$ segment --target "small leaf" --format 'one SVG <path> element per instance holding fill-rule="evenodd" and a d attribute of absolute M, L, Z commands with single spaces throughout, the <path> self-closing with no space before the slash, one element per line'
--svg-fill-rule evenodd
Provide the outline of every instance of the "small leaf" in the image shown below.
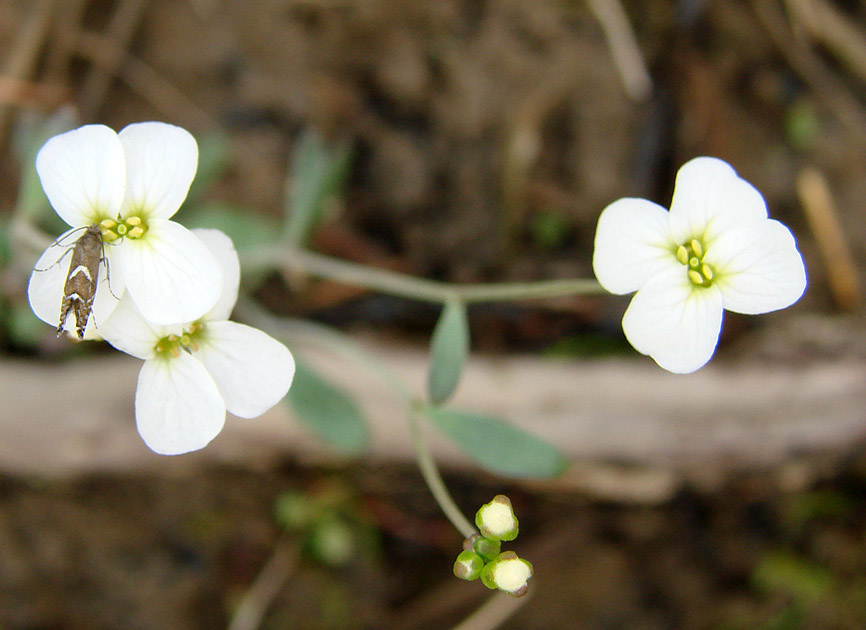
<path fill-rule="evenodd" d="M 231 160 L 231 144 L 229 136 L 222 132 L 213 132 L 197 138 L 198 148 L 198 165 L 195 177 L 190 187 L 185 204 L 194 205 L 215 185 L 221 175 L 226 171 Z"/>
<path fill-rule="evenodd" d="M 287 185 L 287 192 L 285 205 L 286 219 L 286 235 L 290 242 L 297 245 L 305 245 L 322 218 L 322 213 L 325 202 L 341 190 L 348 175 L 352 155 L 350 143 L 344 141 L 329 145 L 312 129 L 308 129 L 299 139 L 291 161 Z"/>
<path fill-rule="evenodd" d="M 441 404 L 449 398 L 458 384 L 469 350 L 470 336 L 466 308 L 463 302 L 456 300 L 447 302 L 437 323 L 432 336 L 430 354 L 430 370 L 428 376 L 428 393 L 432 404 Z"/>
<path fill-rule="evenodd" d="M 47 197 L 43 191 L 35 166 L 36 155 L 45 142 L 52 137 L 70 130 L 77 126 L 78 122 L 74 108 L 62 107 L 55 114 L 45 117 L 28 115 L 19 117 L 14 130 L 13 147 L 21 169 L 15 211 L 17 216 L 33 221 L 47 219 L 53 222 L 59 218 L 53 213 Z M 58 232 L 69 228 L 61 222 L 57 222 Z"/>
<path fill-rule="evenodd" d="M 190 227 L 219 229 L 229 235 L 238 251 L 249 250 L 267 243 L 271 243 L 275 241 L 278 235 L 278 226 L 274 220 L 266 216 L 252 212 L 248 209 L 218 202 L 213 202 L 195 208 L 187 213 L 184 218 L 184 223 Z"/>
<path fill-rule="evenodd" d="M 354 401 L 345 391 L 326 380 L 306 365 L 297 361 L 294 379 L 286 400 L 301 422 L 320 439 L 338 450 L 348 453 L 359 452 L 365 448 L 369 440 L 369 431 L 360 410 Z"/>
<path fill-rule="evenodd" d="M 427 417 L 443 432 L 458 444 L 465 453 L 485 468 L 497 473 L 517 477 L 554 477 L 563 472 L 569 463 L 552 445 L 497 418 L 473 413 L 445 409 L 429 408 L 425 412 Z"/>

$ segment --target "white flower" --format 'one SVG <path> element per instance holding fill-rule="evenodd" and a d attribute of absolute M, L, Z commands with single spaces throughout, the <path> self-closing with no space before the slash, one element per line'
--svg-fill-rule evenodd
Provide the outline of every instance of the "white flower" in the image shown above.
<path fill-rule="evenodd" d="M 197 168 L 198 150 L 194 138 L 182 128 L 163 123 L 148 122 L 129 125 L 118 134 L 103 125 L 88 125 L 51 138 L 37 154 L 36 167 L 46 195 L 59 216 L 72 227 L 55 241 L 39 258 L 28 288 L 29 301 L 38 318 L 57 325 L 69 263 L 67 254 L 86 226 L 99 225 L 102 235 L 106 262 L 102 261 L 89 330 L 104 323 L 125 289 L 148 320 L 167 324 L 196 319 L 213 306 L 222 287 L 219 266 L 206 247 L 189 230 L 170 220 L 185 198 Z M 74 322 L 66 321 L 67 330 L 73 330 Z"/>
<path fill-rule="evenodd" d="M 294 360 L 285 346 L 260 330 L 227 320 L 237 298 L 240 272 L 238 258 L 230 239 L 219 230 L 195 230 L 196 235 L 204 242 L 222 266 L 224 282 L 221 295 L 215 306 L 200 319 L 182 324 L 160 325 L 145 321 L 132 300 L 125 295 L 110 318 L 99 328 L 103 338 L 116 348 L 146 361 L 139 375 L 135 401 L 135 413 L 138 430 L 147 445 L 157 453 L 169 455 L 184 453 L 202 448 L 214 438 L 223 427 L 226 410 L 239 417 L 251 418 L 262 414 L 286 395 L 294 374 Z"/>
<path fill-rule="evenodd" d="M 736 174 L 728 164 L 715 158 L 701 157 L 684 164 L 678 172 L 670 211 L 644 199 L 626 198 L 612 203 L 601 214 L 596 231 L 593 267 L 601 286 L 617 295 L 637 291 L 624 315 L 622 327 L 628 340 L 638 351 L 653 358 L 662 367 L 677 374 L 699 370 L 711 357 L 718 341 L 724 309 L 745 314 L 758 314 L 785 308 L 798 300 L 806 288 L 806 270 L 792 234 L 783 224 L 769 218 L 762 194 Z"/>

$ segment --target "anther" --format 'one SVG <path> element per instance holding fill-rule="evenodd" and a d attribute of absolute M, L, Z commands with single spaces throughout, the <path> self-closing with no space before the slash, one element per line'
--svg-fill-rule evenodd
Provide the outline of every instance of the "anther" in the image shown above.
<path fill-rule="evenodd" d="M 129 230 L 127 235 L 131 238 L 138 238 L 144 234 L 144 230 L 141 226 L 136 226 Z"/>
<path fill-rule="evenodd" d="M 702 257 L 703 253 L 702 246 L 699 240 L 695 239 L 691 239 L 690 245 L 693 251 L 697 257 Z"/>
<path fill-rule="evenodd" d="M 711 266 L 707 264 L 703 264 L 701 268 L 702 275 L 709 281 L 713 280 L 714 274 Z"/>
<path fill-rule="evenodd" d="M 704 284 L 704 277 L 697 271 L 693 269 L 689 269 L 688 275 L 693 284 L 700 285 Z"/>
<path fill-rule="evenodd" d="M 134 226 L 138 226 L 142 223 L 142 219 L 138 216 L 133 216 L 126 219 L 125 218 L 125 223 L 128 225 Z"/>
<path fill-rule="evenodd" d="M 684 265 L 688 264 L 689 260 L 689 255 L 687 250 L 684 245 L 680 245 L 676 252 L 676 257 L 679 262 Z"/>

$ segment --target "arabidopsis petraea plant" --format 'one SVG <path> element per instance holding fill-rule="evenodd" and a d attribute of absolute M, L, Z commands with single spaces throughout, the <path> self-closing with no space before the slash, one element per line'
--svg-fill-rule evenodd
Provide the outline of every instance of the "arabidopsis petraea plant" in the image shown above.
<path fill-rule="evenodd" d="M 125 289 L 147 320 L 164 324 L 197 319 L 213 306 L 221 292 L 220 266 L 204 244 L 184 227 L 170 220 L 186 197 L 197 168 L 198 151 L 195 139 L 182 128 L 160 122 L 146 122 L 129 125 L 118 134 L 104 125 L 87 125 L 51 138 L 38 153 L 35 164 L 45 193 L 58 215 L 72 228 L 61 235 L 39 258 L 27 290 L 35 315 L 49 323 L 58 324 L 68 266 L 66 254 L 87 226 L 98 226 L 105 246 L 88 331 L 104 323 Z M 70 319 L 65 326 L 68 331 L 75 325 Z"/>
<path fill-rule="evenodd" d="M 217 304 L 201 318 L 180 324 L 160 325 L 146 321 L 130 298 L 124 295 L 111 317 L 99 328 L 103 338 L 118 349 L 145 361 L 139 375 L 135 400 L 135 414 L 138 431 L 147 445 L 157 453 L 168 455 L 181 454 L 203 448 L 222 430 L 227 410 L 237 416 L 247 418 L 258 416 L 274 405 L 287 394 L 294 375 L 294 358 L 285 346 L 260 330 L 227 320 L 237 299 L 240 272 L 237 254 L 228 236 L 217 230 L 194 230 L 222 266 L 223 288 Z"/>
<path fill-rule="evenodd" d="M 626 338 L 638 351 L 653 358 L 661 367 L 675 373 L 689 373 L 701 368 L 712 356 L 718 341 L 724 309 L 743 314 L 760 314 L 784 308 L 799 300 L 806 287 L 805 267 L 791 231 L 782 224 L 769 218 L 763 196 L 722 160 L 700 156 L 682 166 L 677 175 L 670 211 L 645 199 L 623 198 L 607 206 L 598 220 L 593 259 L 594 272 L 603 288 L 618 295 L 636 292 L 621 321 Z"/>

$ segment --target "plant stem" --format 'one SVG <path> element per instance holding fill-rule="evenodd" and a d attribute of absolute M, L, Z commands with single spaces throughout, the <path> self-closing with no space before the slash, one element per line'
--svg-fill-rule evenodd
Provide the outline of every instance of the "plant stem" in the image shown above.
<path fill-rule="evenodd" d="M 479 533 L 464 515 L 451 496 L 442 478 L 429 450 L 415 410 L 410 409 L 408 414 L 410 427 L 419 467 L 423 477 L 435 499 L 446 516 L 455 528 L 467 539 Z"/>
<path fill-rule="evenodd" d="M 245 271 L 263 270 L 277 268 L 293 271 L 300 271 L 310 275 L 364 287 L 384 293 L 427 302 L 443 303 L 450 299 L 457 299 L 466 303 L 550 298 L 582 294 L 601 294 L 606 293 L 594 279 L 565 279 L 531 282 L 476 284 L 461 285 L 419 278 L 387 270 L 379 269 L 327 256 L 285 244 L 276 244 L 241 253 L 242 264 Z"/>

